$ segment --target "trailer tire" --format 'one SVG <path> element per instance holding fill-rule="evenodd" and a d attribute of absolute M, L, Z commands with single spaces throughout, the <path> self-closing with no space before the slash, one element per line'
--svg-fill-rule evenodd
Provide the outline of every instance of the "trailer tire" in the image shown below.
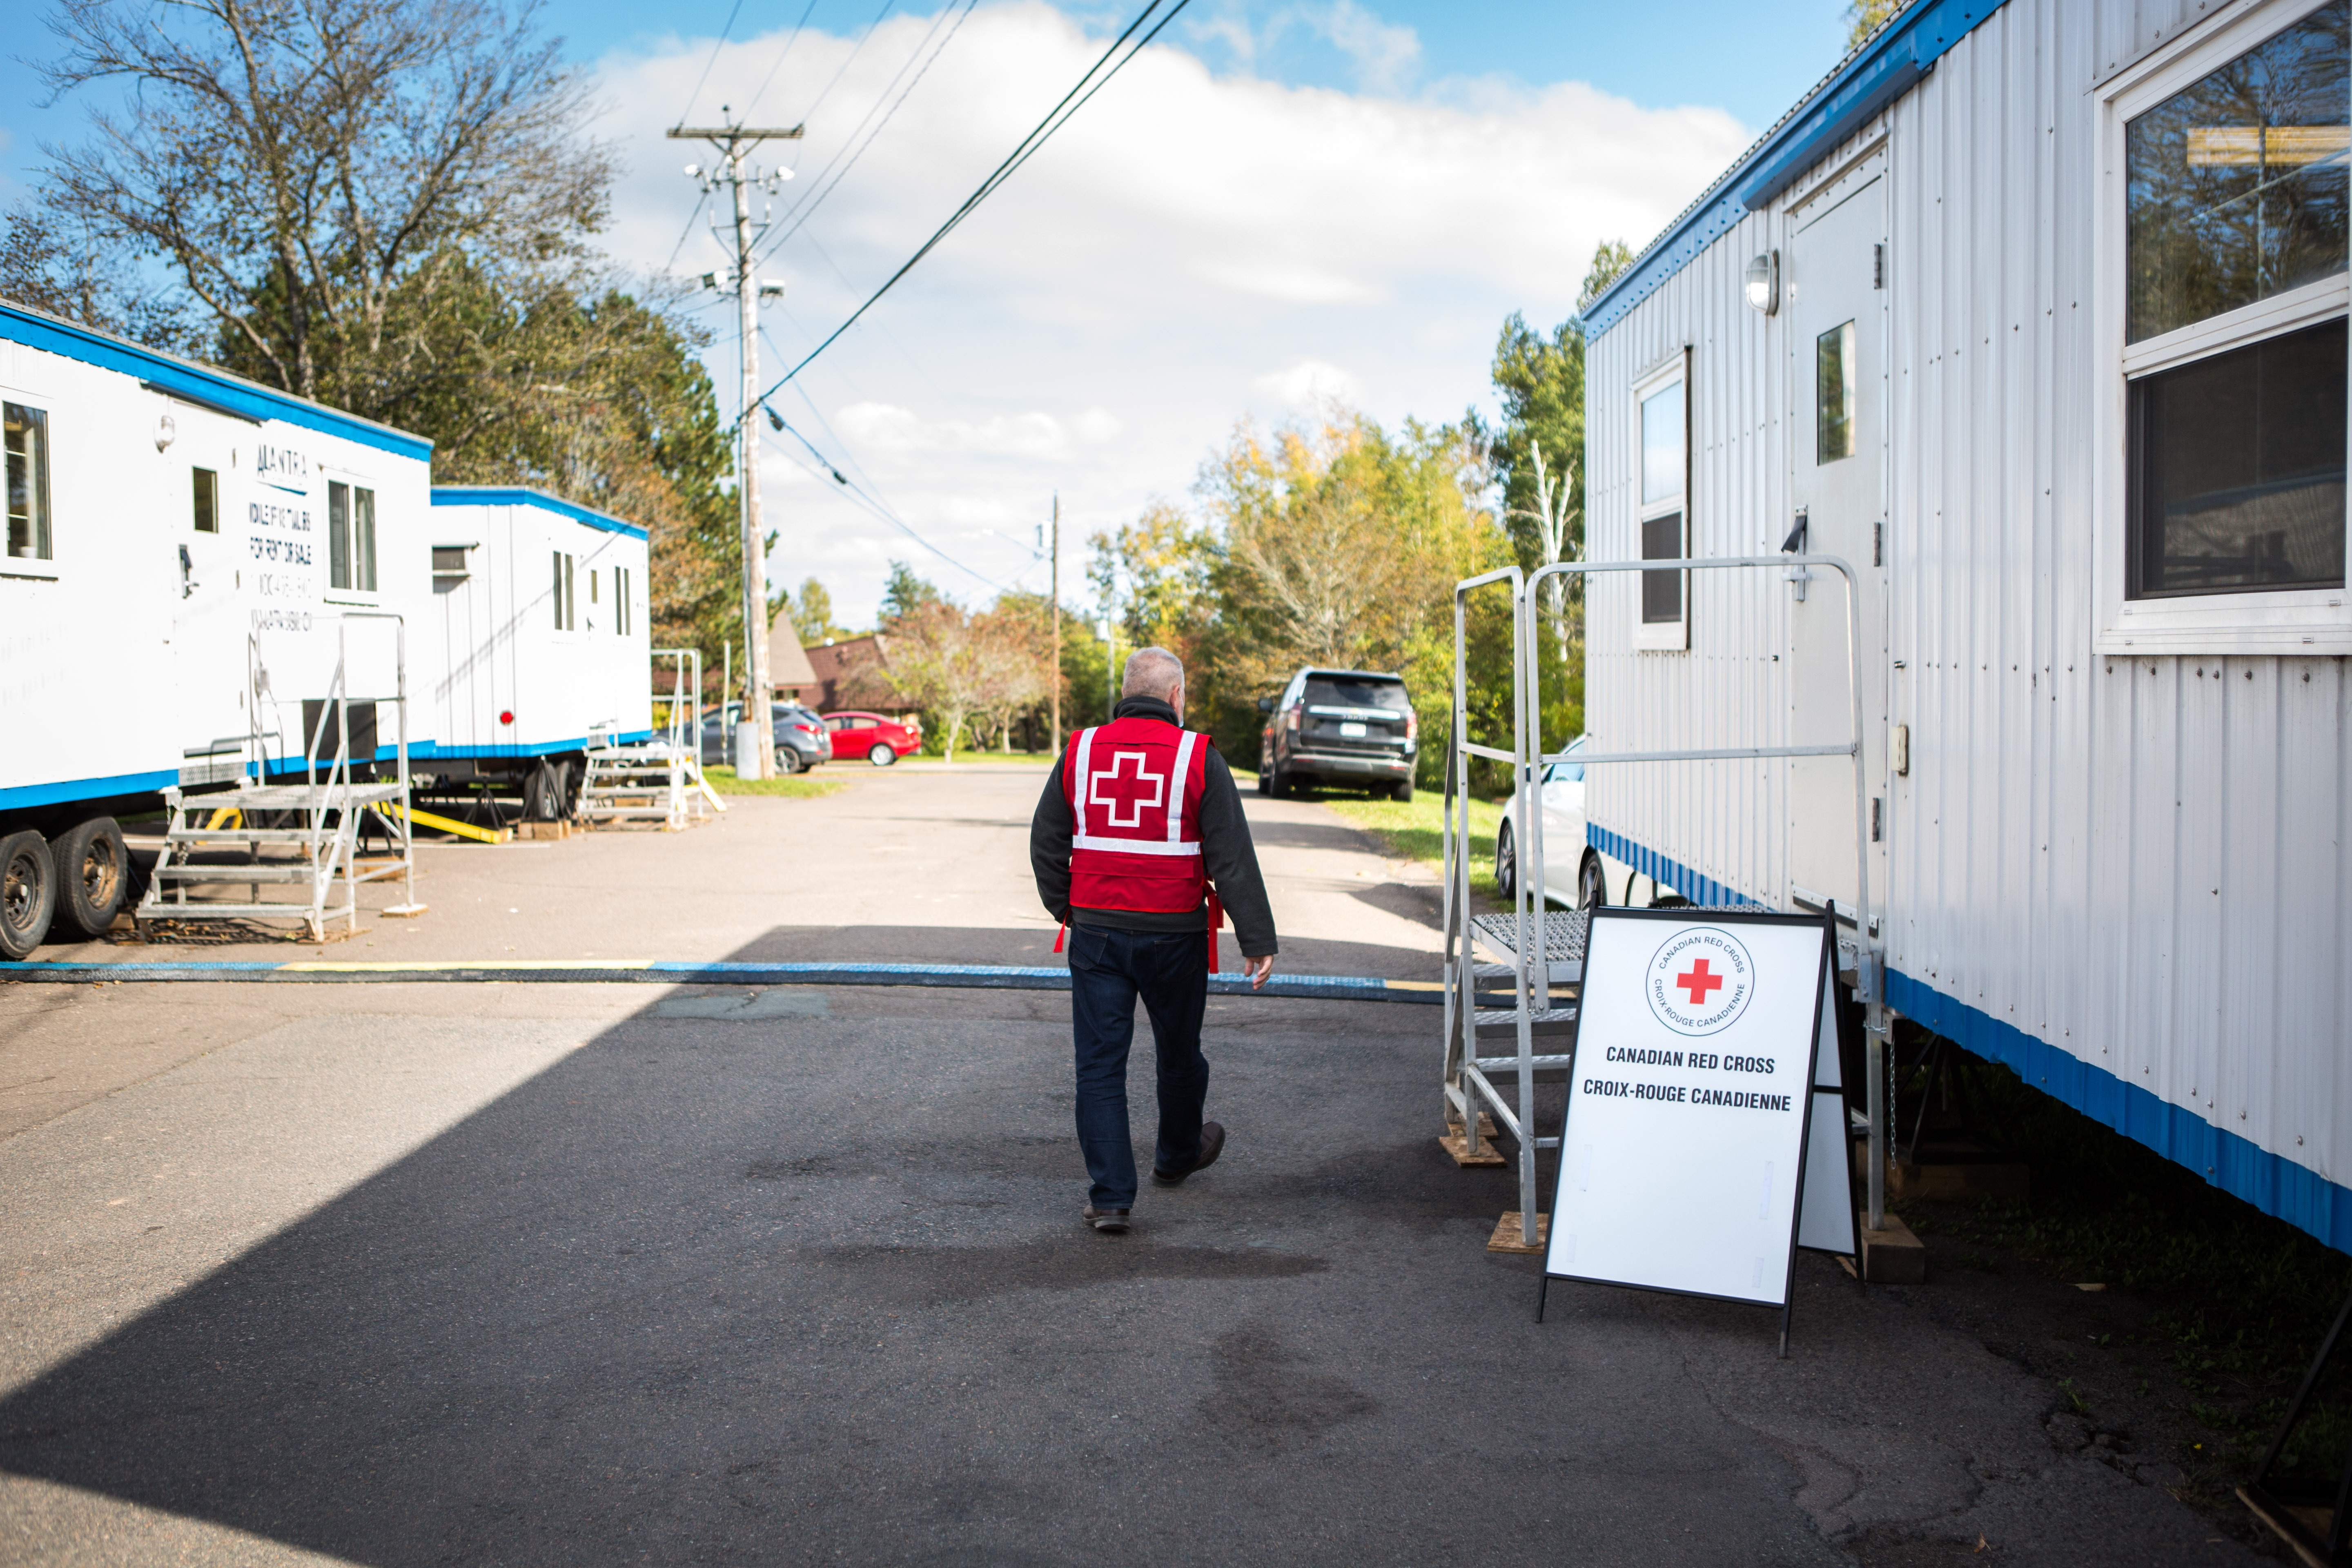
<path fill-rule="evenodd" d="M 887 767 L 894 765 L 898 756 L 894 748 L 887 743 L 877 742 L 868 751 L 867 759 L 870 764 L 877 767 Z"/>
<path fill-rule="evenodd" d="M 47 935 L 55 909 L 57 879 L 48 845 L 40 834 L 26 829 L 0 838 L 0 959 L 15 962 L 26 959 Z"/>
<path fill-rule="evenodd" d="M 118 825 L 112 817 L 98 817 L 78 824 L 50 845 L 56 880 L 53 926 L 69 935 L 95 939 L 107 931 L 127 901 L 131 871 L 128 851 Z"/>
<path fill-rule="evenodd" d="M 559 823 L 572 814 L 572 767 L 550 757 L 541 757 L 522 777 L 522 817 L 529 823 Z"/>

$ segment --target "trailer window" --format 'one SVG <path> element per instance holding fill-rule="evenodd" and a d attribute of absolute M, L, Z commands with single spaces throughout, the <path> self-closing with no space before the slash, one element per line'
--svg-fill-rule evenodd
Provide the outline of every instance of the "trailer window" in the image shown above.
<path fill-rule="evenodd" d="M 370 488 L 354 487 L 352 492 L 353 547 L 356 586 L 360 591 L 373 593 L 377 590 L 375 494 Z"/>
<path fill-rule="evenodd" d="M 2340 318 L 2141 378 L 2130 384 L 2130 532 L 2126 580 L 2133 598 L 2344 585 L 2346 574 L 2347 331 Z"/>
<path fill-rule="evenodd" d="M 1636 529 L 1641 559 L 1673 560 L 1687 554 L 1688 383 L 1683 362 L 1677 362 L 1668 378 L 1637 389 L 1639 485 Z M 1635 646 L 1651 648 L 1685 647 L 1684 573 L 1646 571 L 1640 575 L 1640 625 Z"/>
<path fill-rule="evenodd" d="M 192 468 L 192 498 L 194 528 L 195 531 L 216 533 L 218 530 L 217 475 L 215 470 L 201 468 Z"/>
<path fill-rule="evenodd" d="M 1853 380 L 1855 352 L 1855 323 L 1851 321 L 1819 335 L 1816 346 L 1817 426 L 1817 466 L 1853 457 L 1855 450 L 1855 389 Z"/>
<path fill-rule="evenodd" d="M 2347 271 L 2347 153 L 2352 153 L 2352 4 L 2338 0 L 2315 10 L 2126 124 L 2127 276 L 2126 342 L 2137 342 Z"/>
<path fill-rule="evenodd" d="M 552 552 L 552 593 L 555 629 L 562 631 L 576 629 L 576 563 L 574 557 L 562 552 Z"/>
<path fill-rule="evenodd" d="M 47 560 L 52 558 L 49 500 L 47 414 L 42 410 L 12 403 L 0 405 L 0 426 L 5 426 L 5 488 L 8 556 L 18 559 Z"/>
<path fill-rule="evenodd" d="M 630 631 L 630 614 L 632 603 L 630 589 L 630 574 L 628 569 L 616 567 L 614 571 L 615 585 L 614 606 L 614 627 L 616 635 L 626 636 Z"/>

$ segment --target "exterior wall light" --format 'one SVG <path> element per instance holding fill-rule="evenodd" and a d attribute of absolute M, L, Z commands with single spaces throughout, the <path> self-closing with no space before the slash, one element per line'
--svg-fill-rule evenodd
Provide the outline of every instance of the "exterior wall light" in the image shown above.
<path fill-rule="evenodd" d="M 1776 313 L 1780 300 L 1780 258 L 1777 250 L 1770 250 L 1753 258 L 1745 269 L 1744 288 L 1747 302 L 1757 310 L 1768 316 Z"/>
<path fill-rule="evenodd" d="M 157 450 L 163 452 L 176 441 L 176 421 L 170 413 L 164 413 L 158 419 L 154 440 Z"/>

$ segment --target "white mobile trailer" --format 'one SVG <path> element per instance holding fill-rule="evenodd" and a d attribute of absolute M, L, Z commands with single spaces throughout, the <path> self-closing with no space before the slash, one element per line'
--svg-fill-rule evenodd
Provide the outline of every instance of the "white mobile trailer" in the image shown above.
<path fill-rule="evenodd" d="M 436 677 L 431 692 L 436 742 L 416 765 L 438 788 L 460 789 L 479 780 L 514 781 L 535 817 L 564 816 L 580 781 L 584 752 L 593 744 L 625 744 L 650 740 L 653 728 L 646 530 L 606 514 L 523 488 L 440 486 L 431 491 L 431 530 Z"/>
<path fill-rule="evenodd" d="M 1589 555 L 1596 560 L 1754 556 L 1794 544 L 1848 562 L 1858 582 L 1868 881 L 1891 1006 L 2337 1247 L 2352 1240 L 2352 610 L 2345 595 L 2347 27 L 2345 0 L 1918 0 L 1861 47 L 1682 216 L 1587 312 Z M 1850 738 L 1845 589 L 1833 574 L 1717 571 L 1601 575 L 1588 584 L 1588 729 L 1594 752 L 1838 744 Z M 1598 765 L 1588 777 L 1591 844 L 1696 901 L 1853 909 L 1857 805 L 1846 758 Z M 2228 89 L 2251 81 L 2266 101 L 2255 124 Z"/>
<path fill-rule="evenodd" d="M 5 404 L 6 540 L 0 560 L 0 837 L 16 846 L 0 950 L 14 957 L 35 942 L 25 833 L 42 834 L 66 860 L 56 879 L 69 926 L 119 908 L 125 877 L 113 816 L 155 807 L 165 787 L 228 787 L 242 774 L 302 777 L 305 700 L 322 717 L 340 657 L 349 656 L 348 692 L 394 692 L 398 627 L 407 628 L 410 689 L 416 689 L 417 633 L 432 603 L 427 528 L 429 441 L 0 301 L 0 404 Z M 373 756 L 388 764 L 395 748 L 395 713 L 376 714 Z M 430 743 L 420 704 L 407 714 L 411 746 Z M 367 713 L 352 703 L 358 745 L 367 742 Z M 113 874 L 90 858 L 113 854 Z"/>

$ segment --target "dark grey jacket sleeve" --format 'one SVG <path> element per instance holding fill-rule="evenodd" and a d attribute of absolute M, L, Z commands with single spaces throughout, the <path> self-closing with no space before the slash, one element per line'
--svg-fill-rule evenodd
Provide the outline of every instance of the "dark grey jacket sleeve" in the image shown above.
<path fill-rule="evenodd" d="M 1066 750 L 1047 778 L 1033 819 L 1030 849 L 1034 875 L 1041 901 L 1057 922 L 1067 924 L 1070 919 L 1069 896 L 1071 881 L 1069 865 L 1074 826 L 1069 803 L 1062 787 L 1067 758 Z"/>
<path fill-rule="evenodd" d="M 1278 950 L 1275 923 L 1240 795 L 1225 760 L 1211 748 L 1205 759 L 1204 789 L 1200 810 L 1200 826 L 1206 871 L 1232 923 L 1242 952 L 1248 959 L 1274 955 Z M 1064 828 L 1064 865 L 1066 868 L 1067 827 Z M 1063 886 L 1066 900 L 1067 884 L 1066 868 Z"/>

